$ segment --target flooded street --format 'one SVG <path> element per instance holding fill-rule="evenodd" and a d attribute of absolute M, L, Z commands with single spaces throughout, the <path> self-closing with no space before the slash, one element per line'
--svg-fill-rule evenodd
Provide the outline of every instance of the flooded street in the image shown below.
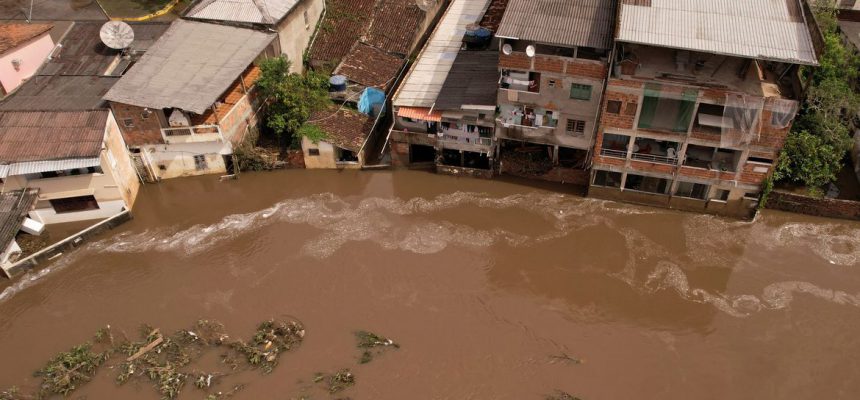
<path fill-rule="evenodd" d="M 345 172 L 297 170 L 243 175 L 239 181 L 222 183 L 211 177 L 175 180 L 143 187 L 130 222 L 56 261 L 47 269 L 3 285 L 0 302 L 0 386 L 38 387 L 39 380 L 31 375 L 55 354 L 85 341 L 106 324 L 134 335 L 142 322 L 169 332 L 187 327 L 200 318 L 220 320 L 230 332 L 247 338 L 259 321 L 290 315 L 300 319 L 308 330 L 302 347 L 283 355 L 271 375 L 247 374 L 239 378 L 246 385 L 234 399 L 297 399 L 315 372 L 351 368 L 357 384 L 336 396 L 314 392 L 312 398 L 393 399 L 541 399 L 559 389 L 585 399 L 857 399 L 860 395 L 860 338 L 860 223 L 764 211 L 755 223 L 593 200 L 511 183 L 455 178 L 411 171 Z M 109 363 L 93 380 L 72 394 L 92 399 L 156 399 L 159 395 L 146 383 L 117 386 Z M 353 331 L 368 330 L 394 338 L 402 347 L 359 366 Z M 179 398 L 204 398 L 191 384 Z M 558 358 L 562 353 L 584 361 L 575 364 Z"/>

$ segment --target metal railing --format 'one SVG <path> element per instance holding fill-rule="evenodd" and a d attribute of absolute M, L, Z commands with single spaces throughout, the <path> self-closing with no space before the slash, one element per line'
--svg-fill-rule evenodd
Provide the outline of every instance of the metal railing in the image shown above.
<path fill-rule="evenodd" d="M 224 141 L 219 125 L 196 125 L 198 126 L 181 127 L 161 128 L 162 135 L 166 143 L 186 143 L 199 142 Z"/>
<path fill-rule="evenodd" d="M 656 163 L 673 164 L 677 164 L 677 157 L 669 157 L 665 156 L 655 155 L 644 153 L 633 153 L 631 156 L 632 159 Z"/>
<path fill-rule="evenodd" d="M 601 149 L 601 151 L 600 155 L 605 156 L 626 159 L 627 157 L 627 151 L 608 149 Z"/>

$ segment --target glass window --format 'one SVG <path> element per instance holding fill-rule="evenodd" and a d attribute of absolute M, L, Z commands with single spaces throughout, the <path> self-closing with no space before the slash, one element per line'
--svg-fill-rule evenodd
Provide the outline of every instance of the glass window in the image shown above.
<path fill-rule="evenodd" d="M 680 182 L 676 190 L 675 195 L 680 197 L 684 197 L 705 200 L 708 192 L 709 186 L 702 184 L 687 182 Z"/>
<path fill-rule="evenodd" d="M 613 172 L 607 171 L 597 170 L 594 178 L 593 185 L 598 186 L 620 188 L 621 184 L 622 174 L 618 172 Z"/>
<path fill-rule="evenodd" d="M 572 83 L 570 90 L 570 98 L 580 100 L 591 100 L 592 86 L 590 85 Z"/>

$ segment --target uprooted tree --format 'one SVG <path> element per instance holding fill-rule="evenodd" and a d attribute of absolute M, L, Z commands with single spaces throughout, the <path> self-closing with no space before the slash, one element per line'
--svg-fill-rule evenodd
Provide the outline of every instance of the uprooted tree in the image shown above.
<path fill-rule="evenodd" d="M 815 14 L 824 38 L 824 50 L 820 57 L 820 66 L 803 72 L 811 78 L 806 99 L 787 139 L 777 164 L 775 176 L 776 180 L 803 184 L 812 190 L 817 190 L 822 186 L 834 181 L 843 165 L 843 160 L 852 143 L 849 128 L 850 119 L 860 111 L 860 99 L 850 85 L 858 78 L 860 59 L 851 49 L 847 48 L 838 31 L 836 12 L 832 1 L 819 0 L 814 3 Z"/>
<path fill-rule="evenodd" d="M 328 96 L 328 79 L 326 74 L 321 73 L 310 70 L 303 74 L 289 73 L 291 62 L 282 56 L 265 60 L 260 64 L 261 74 L 256 84 L 263 97 L 267 99 L 266 124 L 280 139 L 290 135 L 307 136 L 310 140 L 318 141 L 324 137 L 318 137 L 325 134 L 320 130 L 304 128 L 305 124 L 313 113 L 326 108 L 331 102 Z"/>

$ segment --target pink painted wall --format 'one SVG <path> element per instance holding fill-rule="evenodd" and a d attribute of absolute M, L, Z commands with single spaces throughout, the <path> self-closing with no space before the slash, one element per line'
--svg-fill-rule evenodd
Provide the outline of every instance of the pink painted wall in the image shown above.
<path fill-rule="evenodd" d="M 23 81 L 32 76 L 45 60 L 54 48 L 54 44 L 48 32 L 34 39 L 20 47 L 5 54 L 0 57 L 0 83 L 5 91 L 5 93 L 9 93 L 20 85 Z M 22 60 L 19 70 L 15 70 L 12 61 L 16 59 Z"/>

